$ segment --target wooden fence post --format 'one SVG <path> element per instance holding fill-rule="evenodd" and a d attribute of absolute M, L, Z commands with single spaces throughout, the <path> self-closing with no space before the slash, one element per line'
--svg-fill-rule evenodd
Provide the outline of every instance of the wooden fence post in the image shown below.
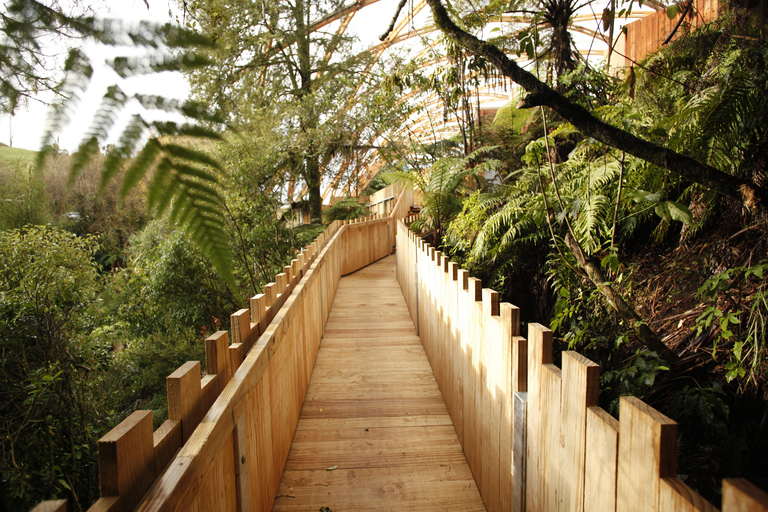
<path fill-rule="evenodd" d="M 100 491 L 102 497 L 119 496 L 118 505 L 119 510 L 127 511 L 132 510 L 152 484 L 156 476 L 155 467 L 152 416 L 152 411 L 135 411 L 98 441 L 98 449 Z"/>
<path fill-rule="evenodd" d="M 200 403 L 201 393 L 201 380 L 200 363 L 196 361 L 190 361 L 181 366 L 166 378 L 167 387 L 168 409 L 169 420 L 181 420 L 183 442 L 186 443 L 201 419 Z"/>
<path fill-rule="evenodd" d="M 657 512 L 659 502 L 660 479 L 674 477 L 676 473 L 677 459 L 676 445 L 677 441 L 677 424 L 673 421 L 635 397 L 620 397 L 620 426 L 617 494 L 617 512 Z"/>

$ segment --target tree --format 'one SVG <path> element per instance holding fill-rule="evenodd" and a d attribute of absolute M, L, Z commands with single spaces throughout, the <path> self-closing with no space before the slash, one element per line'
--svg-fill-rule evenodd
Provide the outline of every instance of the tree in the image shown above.
<path fill-rule="evenodd" d="M 424 172 L 395 170 L 385 174 L 385 179 L 394 182 L 399 182 L 413 187 L 421 193 L 419 200 L 421 219 L 411 227 L 420 231 L 425 228 L 434 232 L 436 246 L 441 246 L 444 233 L 448 223 L 452 219 L 462 210 L 462 192 L 467 190 L 466 181 L 471 178 L 477 178 L 497 169 L 501 162 L 492 158 L 479 163 L 480 159 L 489 154 L 495 148 L 483 147 L 463 157 L 451 155 L 442 156 Z"/>
<path fill-rule="evenodd" d="M 55 496 L 68 496 L 83 509 L 94 499 L 95 442 L 101 435 L 108 419 L 91 386 L 93 373 L 98 371 L 103 361 L 99 348 L 89 344 L 86 334 L 93 318 L 87 313 L 101 287 L 101 279 L 92 258 L 98 246 L 93 237 L 81 238 L 55 228 L 31 227 L 0 232 L 0 350 L 3 354 L 0 364 L 0 435 L 2 470 L 11 476 L 3 479 L 4 495 L 13 509 L 28 509 L 40 499 Z"/>
<path fill-rule="evenodd" d="M 365 79 L 366 54 L 351 54 L 350 39 L 340 30 L 332 34 L 325 32 L 322 21 L 342 7 L 341 0 L 327 0 L 320 2 L 274 0 L 259 3 L 243 0 L 224 3 L 219 0 L 181 1 L 186 14 L 216 45 L 208 54 L 216 64 L 214 68 L 191 75 L 196 96 L 224 111 L 231 123 L 241 130 L 260 129 L 253 124 L 266 117 L 270 118 L 274 133 L 280 134 L 278 145 L 272 150 L 282 154 L 278 167 L 290 177 L 302 179 L 308 189 L 312 220 L 320 223 L 321 205 L 320 187 L 324 171 L 333 165 L 333 160 L 361 146 L 369 150 L 370 129 L 361 128 L 362 104 L 349 102 Z"/>

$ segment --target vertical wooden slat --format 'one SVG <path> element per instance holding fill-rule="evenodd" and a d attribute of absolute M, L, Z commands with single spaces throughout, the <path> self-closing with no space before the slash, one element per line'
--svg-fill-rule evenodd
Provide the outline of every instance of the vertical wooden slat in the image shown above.
<path fill-rule="evenodd" d="M 156 475 L 151 411 L 136 411 L 98 441 L 99 477 L 101 496 L 119 496 L 119 509 L 125 511 L 132 510 L 153 482 Z"/>
<path fill-rule="evenodd" d="M 470 410 L 468 416 L 468 420 L 465 430 L 472 433 L 469 445 L 470 450 L 467 454 L 468 460 L 477 484 L 480 488 L 482 493 L 483 470 L 482 463 L 481 427 L 479 423 L 479 419 L 482 413 L 481 404 L 479 399 L 481 391 L 482 353 L 482 321 L 483 315 L 482 292 L 482 283 L 480 279 L 469 277 L 469 290 L 467 306 L 469 314 L 468 329 L 468 335 L 472 358 L 470 368 L 471 389 L 468 390 L 470 394 L 468 401 Z"/>
<path fill-rule="evenodd" d="M 620 402 L 620 426 L 617 495 L 617 512 L 658 511 L 660 479 L 675 476 L 677 460 L 676 461 L 677 423 L 634 397 L 621 397 Z"/>
<path fill-rule="evenodd" d="M 230 371 L 234 376 L 234 374 L 242 363 L 244 359 L 246 351 L 244 346 L 240 343 L 234 343 L 229 346 L 228 352 L 229 356 L 229 363 Z"/>
<path fill-rule="evenodd" d="M 201 391 L 200 362 L 192 361 L 184 364 L 166 378 L 168 405 L 168 414 L 170 420 L 180 420 L 182 424 L 182 436 L 185 444 L 201 419 L 200 408 Z"/>
<path fill-rule="evenodd" d="M 253 343 L 251 333 L 251 317 L 249 309 L 241 309 L 231 315 L 231 321 L 232 343 L 234 344 L 239 343 L 243 345 L 246 352 L 249 350 Z M 232 373 L 238 368 L 236 367 L 231 367 Z"/>
<path fill-rule="evenodd" d="M 257 327 L 253 335 L 254 337 L 252 344 L 256 342 L 256 338 L 264 333 L 261 329 L 261 321 L 264 315 L 265 303 L 263 294 L 258 294 L 251 298 L 249 303 L 250 309 L 250 320 L 252 324 L 251 330 L 254 331 L 254 323 Z"/>
<path fill-rule="evenodd" d="M 524 391 L 522 392 L 515 392 L 513 396 L 514 408 L 513 468 L 512 485 L 512 499 L 511 508 L 512 512 L 525 512 L 526 508 L 526 488 L 527 434 L 526 430 L 527 420 L 527 401 L 528 393 Z"/>
<path fill-rule="evenodd" d="M 236 418 L 233 434 L 234 462 L 236 486 L 237 512 L 245 512 L 250 510 L 249 478 L 248 477 L 248 464 L 247 435 L 245 420 L 245 409 L 233 412 Z"/>
<path fill-rule="evenodd" d="M 263 335 L 266 331 L 267 327 L 271 321 L 267 314 L 268 305 L 269 299 L 266 294 L 260 294 L 255 297 L 255 303 L 257 315 L 253 320 L 258 319 L 259 329 L 259 335 Z M 253 308 L 252 310 L 252 316 L 253 314 Z"/>
<path fill-rule="evenodd" d="M 499 427 L 501 412 L 501 401 L 496 383 L 499 375 L 498 364 L 501 359 L 501 332 L 499 315 L 500 311 L 499 294 L 494 289 L 482 289 L 483 300 L 482 337 L 480 395 L 481 413 L 479 417 L 481 421 L 482 471 L 483 476 L 481 490 L 486 507 L 493 512 L 497 511 L 501 508 L 499 489 L 499 464 L 500 460 L 499 445 Z"/>
<path fill-rule="evenodd" d="M 153 433 L 153 438 L 155 465 L 156 474 L 160 474 L 176 452 L 183 444 L 181 421 L 168 419 Z"/>
<path fill-rule="evenodd" d="M 768 512 L 768 493 L 758 488 L 745 479 L 728 478 L 723 480 L 722 512 Z"/>
<path fill-rule="evenodd" d="M 501 509 L 508 510 L 512 500 L 512 470 L 513 428 L 513 376 L 514 372 L 513 353 L 514 338 L 519 334 L 519 308 L 508 303 L 501 303 L 500 308 L 501 336 L 501 352 L 498 361 L 498 367 L 501 374 L 498 378 L 498 390 L 501 402 L 499 432 L 499 490 Z"/>
<path fill-rule="evenodd" d="M 542 394 L 542 385 L 543 365 L 551 363 L 553 342 L 551 330 L 539 324 L 532 323 L 528 325 L 528 388 L 526 440 L 527 446 L 526 477 L 526 511 L 531 512 L 545 512 L 542 496 L 546 466 L 544 447 L 544 426 L 542 420 L 545 398 Z"/>
<path fill-rule="evenodd" d="M 597 405 L 599 393 L 599 366 L 583 356 L 573 351 L 562 352 L 562 373 L 563 377 L 560 428 L 561 444 L 558 492 L 558 511 L 563 512 L 583 512 L 584 483 L 586 436 L 586 416 L 588 407 Z"/>
<path fill-rule="evenodd" d="M 542 382 L 541 394 L 543 398 L 542 407 L 542 416 L 540 422 L 542 429 L 542 460 L 544 464 L 542 486 L 539 499 L 542 504 L 542 511 L 557 512 L 559 499 L 558 495 L 560 454 L 562 447 L 560 426 L 561 420 L 560 416 L 562 399 L 562 370 L 553 364 L 544 364 L 542 370 Z"/>
<path fill-rule="evenodd" d="M 218 375 L 216 396 L 221 392 L 229 381 L 231 377 L 229 362 L 228 341 L 228 331 L 218 331 L 205 339 L 206 355 L 206 370 L 209 375 Z"/>
<path fill-rule="evenodd" d="M 616 511 L 616 494 L 619 422 L 600 407 L 588 407 L 587 411 L 586 436 L 584 511 L 590 510 L 612 512 Z"/>

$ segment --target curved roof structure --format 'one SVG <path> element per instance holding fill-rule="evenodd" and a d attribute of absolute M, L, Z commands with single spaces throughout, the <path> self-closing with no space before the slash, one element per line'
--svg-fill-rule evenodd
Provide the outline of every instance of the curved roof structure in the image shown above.
<path fill-rule="evenodd" d="M 447 63 L 444 57 L 433 51 L 433 44 L 441 34 L 432 21 L 431 11 L 424 0 L 406 0 L 404 7 L 398 12 L 398 0 L 356 0 L 311 25 L 314 30 L 324 29 L 356 36 L 360 51 L 369 50 L 377 62 L 391 52 L 411 58 L 422 58 L 424 68 L 438 69 Z M 387 142 L 371 140 L 370 149 L 351 155 L 346 155 L 327 162 L 323 196 L 325 203 L 335 196 L 359 194 L 385 164 L 375 146 Z M 436 94 L 411 91 L 403 95 L 402 101 L 418 103 L 420 112 L 412 116 L 407 125 L 408 136 L 415 142 L 428 144 L 460 135 L 459 123 L 464 122 L 461 112 L 445 112 L 443 102 Z M 598 8 L 587 1 L 578 11 L 571 24 L 571 32 L 576 51 L 592 63 L 605 58 L 607 47 L 607 32 L 600 29 L 603 5 Z M 473 115 L 487 118 L 514 99 L 517 92 L 516 85 L 504 77 L 497 76 L 480 82 L 473 90 Z M 509 12 L 496 22 L 490 23 L 478 37 L 486 39 L 493 33 L 512 33 L 530 25 L 530 19 Z M 616 35 L 621 33 L 620 27 L 655 11 L 646 7 L 616 20 Z M 377 36 L 385 32 L 396 12 L 400 13 L 391 31 L 381 41 Z M 535 65 L 525 57 L 514 58 L 529 70 Z M 297 194 L 303 196 L 306 189 Z"/>

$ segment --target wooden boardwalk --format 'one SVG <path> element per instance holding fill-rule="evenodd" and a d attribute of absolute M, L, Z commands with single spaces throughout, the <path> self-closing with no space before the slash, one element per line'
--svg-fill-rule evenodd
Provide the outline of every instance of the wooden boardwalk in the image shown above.
<path fill-rule="evenodd" d="M 341 279 L 317 358 L 274 507 L 276 511 L 315 511 L 326 506 L 334 512 L 375 510 L 380 511 L 486 511 L 395 277 L 395 260 L 392 256 Z"/>

